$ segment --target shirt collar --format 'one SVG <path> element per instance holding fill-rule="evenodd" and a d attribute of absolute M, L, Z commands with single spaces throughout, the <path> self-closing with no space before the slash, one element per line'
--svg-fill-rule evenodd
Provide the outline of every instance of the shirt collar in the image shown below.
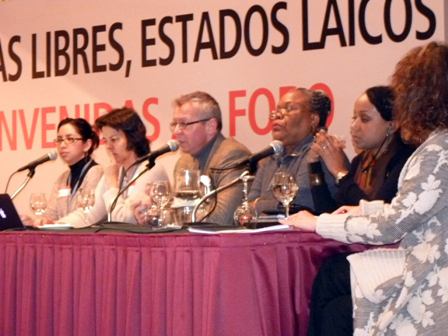
<path fill-rule="evenodd" d="M 216 142 L 218 138 L 223 138 L 223 135 L 219 132 L 216 133 L 214 137 L 199 150 L 196 154 L 192 155 L 199 163 L 199 169 L 202 171 L 204 167 L 205 167 L 215 143 Z"/>
<path fill-rule="evenodd" d="M 280 156 L 281 159 L 288 157 L 296 157 L 302 155 L 303 151 L 308 149 L 311 145 L 314 140 L 314 135 L 310 134 L 304 138 L 295 148 L 292 153 L 287 154 L 284 152 L 285 153 Z M 271 159 L 277 159 L 276 156 L 271 156 Z"/>
<path fill-rule="evenodd" d="M 69 167 L 72 173 L 79 175 L 81 171 L 84 166 L 84 165 L 88 163 L 90 159 L 90 157 L 83 157 L 83 158 L 74 164 L 70 166 Z"/>
<path fill-rule="evenodd" d="M 314 140 L 314 138 L 313 134 L 309 134 L 308 136 L 299 143 L 291 154 L 288 155 L 293 156 L 297 156 L 301 154 L 303 150 L 308 149 Z"/>

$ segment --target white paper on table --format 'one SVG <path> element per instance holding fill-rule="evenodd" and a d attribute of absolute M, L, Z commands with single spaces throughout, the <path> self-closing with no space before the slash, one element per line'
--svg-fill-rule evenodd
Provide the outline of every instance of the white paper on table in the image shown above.
<path fill-rule="evenodd" d="M 42 230 L 68 230 L 73 228 L 72 224 L 45 224 L 41 226 L 38 226 L 36 227 Z"/>
<path fill-rule="evenodd" d="M 188 231 L 194 233 L 212 234 L 233 233 L 254 233 L 261 232 L 280 231 L 291 230 L 291 229 L 288 225 L 280 224 L 279 225 L 275 225 L 267 227 L 256 229 L 237 229 L 213 230 L 203 229 L 196 227 L 190 227 L 189 226 Z"/>

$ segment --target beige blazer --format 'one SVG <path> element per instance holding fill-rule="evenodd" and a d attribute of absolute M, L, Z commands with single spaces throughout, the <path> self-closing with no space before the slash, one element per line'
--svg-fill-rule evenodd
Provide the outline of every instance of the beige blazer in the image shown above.
<path fill-rule="evenodd" d="M 210 176 L 212 184 L 215 189 L 228 183 L 239 176 L 245 169 L 238 169 L 219 171 L 212 169 L 216 167 L 220 169 L 233 166 L 239 161 L 251 155 L 250 151 L 243 145 L 234 139 L 225 137 L 219 134 L 210 153 L 208 160 L 201 174 Z M 217 202 L 214 210 L 211 214 L 205 221 L 212 222 L 223 225 L 228 225 L 233 223 L 233 214 L 235 210 L 240 204 L 242 200 L 242 184 L 240 183 L 232 187 L 221 192 L 217 196 Z M 199 163 L 191 154 L 183 154 L 176 164 L 174 171 L 182 169 L 198 169 Z"/>

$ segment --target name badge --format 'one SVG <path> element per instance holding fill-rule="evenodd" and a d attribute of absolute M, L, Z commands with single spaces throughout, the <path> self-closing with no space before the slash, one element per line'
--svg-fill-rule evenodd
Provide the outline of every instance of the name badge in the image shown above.
<path fill-rule="evenodd" d="M 58 198 L 61 197 L 66 197 L 70 196 L 71 192 L 71 188 L 60 188 L 58 194 Z"/>

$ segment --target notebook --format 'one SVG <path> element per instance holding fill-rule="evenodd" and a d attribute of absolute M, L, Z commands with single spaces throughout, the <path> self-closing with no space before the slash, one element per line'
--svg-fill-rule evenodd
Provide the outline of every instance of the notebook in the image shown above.
<path fill-rule="evenodd" d="M 13 203 L 9 195 L 7 194 L 0 194 L 0 231 L 8 229 L 25 229 L 25 228 Z"/>

